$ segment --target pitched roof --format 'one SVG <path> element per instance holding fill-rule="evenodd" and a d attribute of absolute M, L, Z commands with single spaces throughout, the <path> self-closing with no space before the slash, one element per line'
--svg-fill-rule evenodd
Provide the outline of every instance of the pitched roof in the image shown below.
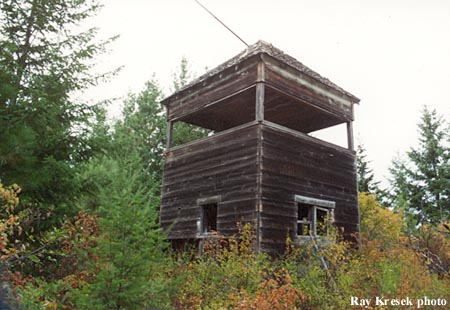
<path fill-rule="evenodd" d="M 333 89 L 342 94 L 351 97 L 356 103 L 361 100 L 345 90 L 306 66 L 291 56 L 285 53 L 271 44 L 261 40 L 259 40 L 254 44 L 249 46 L 237 55 L 225 62 L 195 79 L 176 92 L 164 99 L 163 101 L 186 89 L 191 87 L 196 84 L 200 83 L 212 76 L 249 58 L 258 54 L 266 54 L 288 65 L 321 83 Z"/>

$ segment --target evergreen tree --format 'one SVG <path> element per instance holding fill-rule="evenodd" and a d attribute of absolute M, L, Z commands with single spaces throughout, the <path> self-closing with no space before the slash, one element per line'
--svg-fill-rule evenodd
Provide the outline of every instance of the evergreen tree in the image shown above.
<path fill-rule="evenodd" d="M 162 95 L 161 90 L 156 81 L 148 81 L 142 91 L 137 94 L 129 94 L 124 106 L 123 113 L 123 120 L 116 123 L 115 128 L 116 135 L 118 134 L 132 138 L 135 147 L 139 155 L 144 166 L 142 168 L 149 174 L 141 181 L 151 187 L 156 191 L 155 195 L 159 196 L 162 179 L 162 171 L 164 159 L 164 152 L 166 145 L 166 134 L 167 126 L 165 112 L 160 102 Z M 116 147 L 124 147 L 117 144 L 116 142 L 124 143 L 128 143 L 132 140 L 124 140 L 115 142 Z"/>
<path fill-rule="evenodd" d="M 378 187 L 378 183 L 374 179 L 374 175 L 373 170 L 369 167 L 369 163 L 370 163 L 367 159 L 366 150 L 362 144 L 358 144 L 356 153 L 357 157 L 357 166 L 358 188 L 359 192 L 376 193 L 379 191 Z"/>
<path fill-rule="evenodd" d="M 100 235 L 97 241 L 94 260 L 89 262 L 96 275 L 95 280 L 86 286 L 76 301 L 78 309 L 144 309 L 148 306 L 159 306 L 159 310 L 167 308 L 169 285 L 163 277 L 164 268 L 169 262 L 165 252 L 167 245 L 158 224 L 158 214 L 160 202 L 160 188 L 161 170 L 158 155 L 162 157 L 163 143 L 159 125 L 165 120 L 160 114 L 158 100 L 160 92 L 156 85 L 150 82 L 146 84 L 146 89 L 137 95 L 131 95 L 124 108 L 125 119 L 117 123 L 106 155 L 97 156 L 85 164 L 78 177 L 83 186 L 90 189 L 80 200 L 84 207 L 94 212 L 99 218 Z"/>
<path fill-rule="evenodd" d="M 397 206 L 401 207 L 410 214 L 414 216 L 419 224 L 427 222 L 436 223 L 447 220 L 450 214 L 450 203 L 449 199 L 450 175 L 449 162 L 450 158 L 448 145 L 445 144 L 450 132 L 445 127 L 444 119 L 434 110 L 430 111 L 425 107 L 422 113 L 421 122 L 418 126 L 419 130 L 419 146 L 411 149 L 407 154 L 408 161 L 406 162 L 399 160 L 394 161 L 391 169 L 392 179 L 392 185 L 391 194 Z"/>
<path fill-rule="evenodd" d="M 163 96 L 162 90 L 156 81 L 150 80 L 145 85 L 144 89 L 140 92 L 136 94 L 130 93 L 125 101 L 123 112 L 123 119 L 115 124 L 114 131 L 126 136 L 133 136 L 134 142 L 134 146 L 140 155 L 141 161 L 144 165 L 143 169 L 147 171 L 148 175 L 142 182 L 147 183 L 151 180 L 152 184 L 147 184 L 155 190 L 155 195 L 159 196 L 160 192 L 160 187 L 155 184 L 161 185 L 164 159 L 164 153 L 166 146 L 166 139 L 167 125 L 165 111 L 160 102 Z M 204 137 L 208 134 L 209 131 L 199 127 L 180 122 L 177 122 L 174 127 L 173 145 L 178 145 Z M 180 64 L 177 74 L 174 74 L 173 87 L 175 91 L 180 89 L 185 86 L 190 78 L 190 71 L 187 59 L 183 57 Z M 113 147 L 122 147 L 113 141 Z"/>
<path fill-rule="evenodd" d="M 114 158 L 103 156 L 90 162 L 91 171 L 102 171 L 107 173 L 103 175 L 102 185 L 96 187 L 98 207 L 100 235 L 97 241 L 96 260 L 91 262 L 96 273 L 96 279 L 87 286 L 77 302 L 79 309 L 144 309 L 144 305 L 159 306 L 164 309 L 164 292 L 168 289 L 163 276 L 164 265 L 168 262 L 164 252 L 166 245 L 158 226 L 159 197 L 154 195 L 152 189 L 142 182 L 143 177 L 147 175 L 142 169 L 143 164 L 138 153 L 132 149 L 123 149 L 120 153 L 115 151 Z"/>
<path fill-rule="evenodd" d="M 409 192 L 408 190 L 410 182 L 409 176 L 410 172 L 407 166 L 406 161 L 398 156 L 393 160 L 389 171 L 391 175 L 389 179 L 390 185 L 390 189 L 386 191 L 382 201 L 383 208 L 393 208 L 397 212 L 402 212 L 405 216 L 406 225 L 409 230 L 415 230 L 418 223 L 415 208 L 410 208 L 409 197 Z"/>
<path fill-rule="evenodd" d="M 180 90 L 184 87 L 193 79 L 192 75 L 192 71 L 190 67 L 189 63 L 186 57 L 184 55 L 181 60 L 180 65 L 176 72 L 172 74 L 172 79 L 173 77 L 172 83 L 171 92 L 175 92 Z"/>
<path fill-rule="evenodd" d="M 22 201 L 37 202 L 41 206 L 57 205 L 61 209 L 61 204 L 71 199 L 76 193 L 77 186 L 73 178 L 77 164 L 90 157 L 97 147 L 92 140 L 92 127 L 90 122 L 94 119 L 98 109 L 75 100 L 73 94 L 97 83 L 102 76 L 90 74 L 94 56 L 105 51 L 105 46 L 109 41 L 97 43 L 93 42 L 97 29 L 90 29 L 84 32 L 76 32 L 78 25 L 98 11 L 100 5 L 94 0 L 69 1 L 65 0 L 2 0 L 0 6 L 0 118 L 0 178 L 3 182 L 20 184 L 23 189 Z"/>

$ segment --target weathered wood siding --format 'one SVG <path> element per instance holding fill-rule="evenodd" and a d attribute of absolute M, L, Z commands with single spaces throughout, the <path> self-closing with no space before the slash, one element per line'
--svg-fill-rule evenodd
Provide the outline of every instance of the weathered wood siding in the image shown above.
<path fill-rule="evenodd" d="M 206 79 L 202 82 L 165 99 L 168 108 L 167 115 L 168 120 L 178 119 L 182 117 L 200 110 L 209 105 L 214 104 L 235 93 L 247 88 L 257 82 L 257 58 L 256 56 L 227 69 Z"/>
<path fill-rule="evenodd" d="M 162 201 L 160 218 L 162 227 L 169 230 L 169 239 L 194 239 L 199 237 L 197 223 L 201 214 L 201 207 L 197 204 L 197 200 L 220 195 L 221 199 L 218 205 L 218 231 L 224 235 L 231 235 L 237 232 L 236 222 L 250 222 L 258 231 L 258 248 L 267 253 L 282 253 L 285 249 L 285 242 L 288 235 L 295 241 L 296 235 L 297 207 L 293 195 L 301 195 L 336 202 L 334 212 L 336 225 L 343 227 L 345 236 L 349 238 L 359 231 L 359 213 L 357 203 L 355 157 L 354 152 L 285 128 L 269 122 L 265 121 L 261 123 L 253 122 L 180 147 L 172 148 L 167 152 L 163 178 Z"/>
<path fill-rule="evenodd" d="M 286 130 L 276 125 L 266 122 L 262 127 L 262 155 L 261 164 L 262 178 L 261 182 L 262 202 L 260 217 L 260 250 L 267 252 L 282 252 L 285 248 L 285 242 L 288 235 L 295 241 L 296 235 L 297 208 L 294 199 L 294 194 L 307 196 L 336 202 L 335 213 L 335 223 L 345 229 L 344 233 L 348 237 L 353 233 L 359 231 L 359 214 L 357 203 L 355 160 L 355 152 L 318 140 L 297 132 Z"/>
<path fill-rule="evenodd" d="M 220 195 L 222 200 L 218 204 L 218 229 L 221 234 L 227 235 L 236 233 L 236 222 L 250 222 L 256 226 L 257 190 L 256 186 L 257 174 L 257 140 L 259 129 L 258 123 L 253 122 L 186 145 L 170 149 L 166 154 L 163 178 L 162 201 L 160 220 L 163 229 L 169 229 L 169 239 L 192 239 L 197 237 L 197 221 L 200 217 L 201 209 L 197 204 L 197 199 Z"/>
<path fill-rule="evenodd" d="M 265 67 L 264 70 L 265 82 L 269 85 L 296 98 L 333 114 L 345 120 L 353 120 L 354 117 L 352 108 L 354 100 L 334 90 L 298 71 L 291 67 L 286 65 L 270 56 L 264 56 L 264 63 Z"/>

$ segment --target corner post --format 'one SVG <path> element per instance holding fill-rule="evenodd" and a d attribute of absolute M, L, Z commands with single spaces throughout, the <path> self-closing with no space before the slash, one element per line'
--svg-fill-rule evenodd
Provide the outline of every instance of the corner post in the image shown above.
<path fill-rule="evenodd" d="M 353 122 L 351 121 L 347 121 L 347 135 L 348 145 L 348 149 L 354 151 L 354 145 L 353 128 Z"/>
<path fill-rule="evenodd" d="M 256 96 L 255 109 L 255 117 L 256 121 L 261 122 L 264 120 L 264 110 L 265 88 L 265 84 L 264 67 L 264 63 L 261 57 L 261 59 L 257 66 Z"/>
<path fill-rule="evenodd" d="M 167 134 L 166 149 L 169 149 L 172 145 L 172 139 L 173 125 L 173 121 L 168 121 L 167 124 Z"/>

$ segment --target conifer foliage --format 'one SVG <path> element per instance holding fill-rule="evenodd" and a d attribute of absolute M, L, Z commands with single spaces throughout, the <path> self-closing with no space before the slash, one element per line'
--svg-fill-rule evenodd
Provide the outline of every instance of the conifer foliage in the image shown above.
<path fill-rule="evenodd" d="M 142 163 L 148 174 L 147 177 L 142 180 L 143 184 L 154 189 L 158 196 L 160 190 L 157 184 L 161 184 L 162 180 L 162 170 L 163 166 L 164 152 L 166 145 L 166 121 L 163 107 L 160 103 L 162 92 L 156 81 L 148 81 L 139 93 L 130 93 L 126 99 L 123 111 L 123 119 L 115 124 L 115 142 L 113 146 L 115 149 L 123 147 L 123 144 L 132 143 L 139 156 Z"/>
<path fill-rule="evenodd" d="M 390 170 L 392 175 L 391 184 L 392 184 L 391 195 L 395 206 L 403 209 L 415 219 L 416 223 L 420 224 L 428 222 L 433 223 L 437 223 L 447 221 L 450 215 L 450 162 L 450 148 L 448 143 L 450 137 L 449 128 L 441 116 L 434 110 L 430 110 L 426 107 L 422 111 L 421 121 L 418 126 L 419 136 L 419 143 L 417 147 L 413 147 L 407 154 L 407 160 L 395 159 Z"/>
<path fill-rule="evenodd" d="M 367 153 L 365 148 L 363 144 L 358 144 L 357 149 L 357 166 L 358 188 L 359 192 L 374 193 L 378 192 L 378 182 L 375 181 L 374 176 L 373 170 L 369 166 L 370 162 L 367 159 Z"/>
<path fill-rule="evenodd" d="M 68 1 L 64 0 L 2 0 L 0 4 L 0 126 L 0 177 L 5 184 L 19 183 L 24 191 L 21 199 L 50 205 L 66 201 L 75 194 L 73 181 L 74 169 L 77 163 L 89 158 L 95 148 L 90 139 L 91 135 L 90 121 L 96 113 L 96 108 L 74 99 L 73 93 L 96 83 L 105 76 L 92 74 L 93 58 L 103 52 L 108 42 L 94 42 L 96 28 L 80 31 L 76 26 L 97 12 L 99 5 L 95 0 Z"/>
<path fill-rule="evenodd" d="M 95 272 L 96 276 L 94 280 L 86 286 L 81 297 L 76 301 L 80 309 L 143 309 L 144 305 L 153 304 L 165 287 L 160 274 L 161 265 L 165 261 L 164 252 L 165 244 L 157 223 L 157 215 L 158 197 L 153 196 L 152 189 L 142 182 L 143 175 L 146 175 L 138 154 L 132 151 L 128 154 L 123 152 L 112 158 L 104 157 L 92 160 L 93 170 L 98 169 L 109 172 L 103 177 L 103 184 L 96 189 L 97 194 L 100 236 L 97 240 L 96 252 L 96 260 L 91 262 L 91 267 Z"/>

